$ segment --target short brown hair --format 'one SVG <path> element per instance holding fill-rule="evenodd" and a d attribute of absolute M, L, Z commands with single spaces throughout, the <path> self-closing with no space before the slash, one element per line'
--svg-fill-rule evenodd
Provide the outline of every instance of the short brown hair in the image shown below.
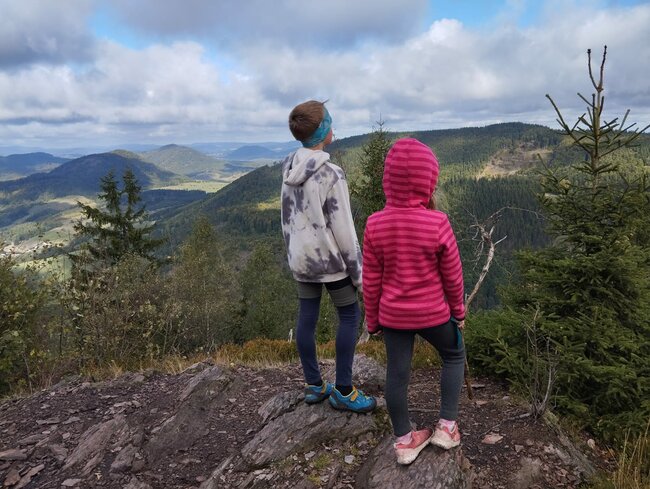
<path fill-rule="evenodd" d="M 325 102 L 310 100 L 296 106 L 291 112 L 289 116 L 289 127 L 291 132 L 295 139 L 302 141 L 313 135 L 322 121 L 325 113 L 324 106 Z"/>

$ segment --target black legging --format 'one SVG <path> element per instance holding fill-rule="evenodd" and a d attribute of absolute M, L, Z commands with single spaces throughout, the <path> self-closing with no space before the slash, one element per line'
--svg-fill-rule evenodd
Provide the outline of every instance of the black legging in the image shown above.
<path fill-rule="evenodd" d="M 360 311 L 357 299 L 356 290 L 350 278 L 324 284 L 337 310 L 339 321 L 337 331 L 335 347 L 336 353 L 336 386 L 352 387 L 352 367 L 356 343 L 357 332 L 360 318 Z M 319 314 L 322 289 L 322 283 L 306 283 L 298 282 L 299 310 L 296 335 L 297 346 L 303 369 L 306 384 L 319 384 L 322 380 L 317 360 L 315 334 Z"/>
<path fill-rule="evenodd" d="M 411 431 L 408 410 L 407 394 L 410 375 L 415 335 L 419 335 L 435 347 L 439 353 L 443 363 L 441 378 L 441 402 L 440 417 L 449 420 L 457 420 L 459 398 L 462 387 L 464 374 L 465 351 L 460 332 L 455 323 L 451 321 L 439 326 L 414 330 L 401 330 L 384 327 L 383 331 L 387 357 L 387 372 L 385 394 L 387 407 L 393 427 L 394 434 L 399 437 Z"/>

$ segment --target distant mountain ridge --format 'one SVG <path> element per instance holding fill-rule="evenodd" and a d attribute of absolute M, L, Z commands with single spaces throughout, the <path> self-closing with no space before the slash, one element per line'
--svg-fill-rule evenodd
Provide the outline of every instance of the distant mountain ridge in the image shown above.
<path fill-rule="evenodd" d="M 250 143 L 234 142 L 212 143 L 199 143 L 189 144 L 188 146 L 199 151 L 217 156 L 221 158 L 228 158 L 228 155 L 242 148 L 253 146 L 262 147 L 279 154 L 286 154 L 298 148 L 301 144 L 297 141 L 286 141 L 284 142 L 256 142 Z"/>
<path fill-rule="evenodd" d="M 139 153 L 139 156 L 144 160 L 152 163 L 165 170 L 175 173 L 188 176 L 193 176 L 200 173 L 223 173 L 225 168 L 225 162 L 218 158 L 207 155 L 199 151 L 189 147 L 175 144 L 169 144 L 154 150 Z"/>
<path fill-rule="evenodd" d="M 49 153 L 41 152 L 32 152 L 34 153 L 17 154 L 13 154 L 6 156 L 0 156 L 0 180 L 5 180 L 19 178 L 26 176 L 33 173 L 48 171 L 63 163 L 69 161 L 69 159 L 55 156 Z"/>
<path fill-rule="evenodd" d="M 175 173 L 160 169 L 152 163 L 144 161 L 133 153 L 117 152 L 93 154 L 65 162 L 50 172 L 44 173 L 38 173 L 16 180 L 4 182 L 0 182 L 0 194 L 4 194 L 4 198 L 14 201 L 35 200 L 42 196 L 57 197 L 69 195 L 82 195 L 96 197 L 100 189 L 100 179 L 112 170 L 119 180 L 127 167 L 132 170 L 141 186 L 145 189 L 155 186 L 171 185 L 183 182 L 185 178 Z"/>
<path fill-rule="evenodd" d="M 226 158 L 230 160 L 248 161 L 254 159 L 279 159 L 284 157 L 289 152 L 283 149 L 279 150 L 269 149 L 268 147 L 259 145 L 246 145 L 228 153 L 227 152 Z"/>

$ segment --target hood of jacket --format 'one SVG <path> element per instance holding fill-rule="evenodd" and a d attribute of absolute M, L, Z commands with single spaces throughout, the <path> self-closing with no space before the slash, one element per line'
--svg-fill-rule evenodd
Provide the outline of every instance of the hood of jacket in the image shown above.
<path fill-rule="evenodd" d="M 329 160 L 329 154 L 323 151 L 304 148 L 300 148 L 288 157 L 283 166 L 283 180 L 285 184 L 295 186 L 301 185 L 317 171 L 325 163 Z"/>
<path fill-rule="evenodd" d="M 389 151 L 385 160 L 383 180 L 383 187 L 386 198 L 386 207 L 410 207 L 427 206 L 431 196 L 436 187 L 439 173 L 439 164 L 437 158 L 429 147 L 414 138 L 404 138 L 395 142 Z"/>

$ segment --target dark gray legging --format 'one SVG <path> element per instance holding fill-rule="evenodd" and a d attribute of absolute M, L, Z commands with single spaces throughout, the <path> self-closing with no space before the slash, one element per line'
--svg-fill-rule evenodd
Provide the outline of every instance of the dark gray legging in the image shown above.
<path fill-rule="evenodd" d="M 383 331 L 387 357 L 387 372 L 385 394 L 387 407 L 392 423 L 395 436 L 403 436 L 412 430 L 409 419 L 407 395 L 415 335 L 419 335 L 435 347 L 439 353 L 443 363 L 441 378 L 441 402 L 440 417 L 449 420 L 457 420 L 459 398 L 463 383 L 464 373 L 465 350 L 460 333 L 455 323 L 450 321 L 442 325 L 418 330 L 401 330 L 384 327 Z"/>

